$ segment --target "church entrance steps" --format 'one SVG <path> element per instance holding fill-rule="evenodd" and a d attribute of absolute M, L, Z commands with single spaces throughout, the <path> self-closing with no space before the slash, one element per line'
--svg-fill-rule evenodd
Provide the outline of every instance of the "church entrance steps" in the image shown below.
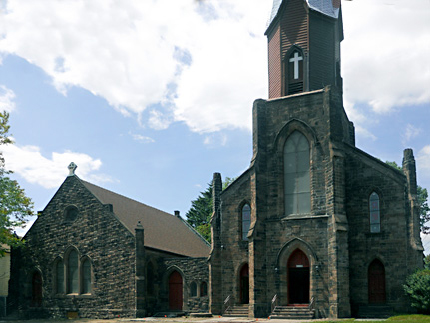
<path fill-rule="evenodd" d="M 312 319 L 314 318 L 315 310 L 311 310 L 306 306 L 276 306 L 270 316 L 270 319 L 280 319 L 303 320 L 307 320 Z"/>
<path fill-rule="evenodd" d="M 357 316 L 361 318 L 387 318 L 391 316 L 393 316 L 393 309 L 391 306 L 383 305 L 360 305 L 359 307 L 358 314 Z"/>
<path fill-rule="evenodd" d="M 228 317 L 248 317 L 248 304 L 238 304 L 240 305 L 235 305 L 228 308 L 227 309 L 224 314 L 223 316 Z"/>

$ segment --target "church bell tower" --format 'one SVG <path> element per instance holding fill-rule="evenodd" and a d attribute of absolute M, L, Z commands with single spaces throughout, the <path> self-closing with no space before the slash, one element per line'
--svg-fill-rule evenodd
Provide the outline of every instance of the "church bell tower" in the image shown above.
<path fill-rule="evenodd" d="M 340 0 L 274 0 L 268 27 L 265 34 L 268 38 L 269 99 L 320 89 L 328 85 L 342 88 L 342 79 L 340 73 L 340 43 L 343 39 L 342 14 L 341 16 Z"/>

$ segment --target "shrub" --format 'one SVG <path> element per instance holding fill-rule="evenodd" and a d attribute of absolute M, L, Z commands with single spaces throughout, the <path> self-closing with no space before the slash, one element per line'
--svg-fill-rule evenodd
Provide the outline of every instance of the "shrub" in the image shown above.
<path fill-rule="evenodd" d="M 404 289 L 409 298 L 411 302 L 411 306 L 417 309 L 419 313 L 426 314 L 430 314 L 430 269 L 417 270 L 414 274 L 413 274 L 408 277 L 404 286 Z"/>

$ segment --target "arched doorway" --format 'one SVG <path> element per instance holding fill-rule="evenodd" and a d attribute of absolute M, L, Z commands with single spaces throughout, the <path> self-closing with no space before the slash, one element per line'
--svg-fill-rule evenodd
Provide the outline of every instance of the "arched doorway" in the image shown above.
<path fill-rule="evenodd" d="M 41 307 L 42 305 L 42 277 L 40 273 L 41 272 L 35 271 L 32 276 L 32 300 L 31 305 L 34 307 Z"/>
<path fill-rule="evenodd" d="M 307 257 L 300 249 L 296 249 L 291 255 L 288 260 L 287 266 L 288 268 L 287 274 L 288 290 L 288 303 L 292 305 L 293 304 L 309 304 L 309 298 L 310 274 L 309 261 Z"/>
<path fill-rule="evenodd" d="M 385 303 L 386 299 L 385 286 L 385 270 L 384 266 L 380 260 L 376 259 L 369 265 L 368 272 L 368 300 L 369 304 L 378 304 Z"/>
<path fill-rule="evenodd" d="M 249 302 L 249 269 L 248 264 L 244 264 L 241 269 L 240 272 L 239 276 L 240 288 L 239 293 L 240 303 L 243 304 L 248 304 Z"/>
<path fill-rule="evenodd" d="M 174 271 L 170 274 L 169 279 L 169 309 L 172 310 L 182 310 L 183 302 L 183 280 L 181 275 L 178 271 Z"/>

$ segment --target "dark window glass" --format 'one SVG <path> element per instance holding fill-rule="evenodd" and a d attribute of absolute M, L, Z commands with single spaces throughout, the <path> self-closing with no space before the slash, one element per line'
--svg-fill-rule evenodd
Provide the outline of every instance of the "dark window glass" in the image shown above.
<path fill-rule="evenodd" d="M 147 291 L 148 295 L 154 295 L 155 289 L 155 273 L 153 264 L 151 262 L 148 264 L 147 271 Z"/>
<path fill-rule="evenodd" d="M 79 213 L 77 208 L 73 206 L 67 208 L 65 216 L 66 221 L 72 222 L 73 221 L 77 219 L 78 213 Z"/>
<path fill-rule="evenodd" d="M 72 293 L 79 293 L 79 282 L 78 261 L 78 255 L 77 251 L 74 250 L 69 253 L 68 259 L 68 263 L 67 268 L 68 268 L 67 277 L 67 291 L 69 294 Z"/>
<path fill-rule="evenodd" d="M 305 136 L 296 130 L 287 139 L 284 146 L 284 191 L 285 211 L 286 215 L 293 214 L 301 214 L 310 213 L 310 153 L 309 144 Z"/>
<path fill-rule="evenodd" d="M 91 293 L 91 264 L 88 258 L 83 262 L 82 267 L 82 292 L 83 294 L 87 294 Z"/>
<path fill-rule="evenodd" d="M 369 201 L 370 221 L 370 229 L 371 233 L 379 233 L 380 231 L 380 203 L 378 194 L 374 191 L 370 196 Z"/>
<path fill-rule="evenodd" d="M 200 296 L 203 297 L 207 296 L 208 294 L 208 287 L 206 282 L 202 282 L 200 288 Z"/>
<path fill-rule="evenodd" d="M 56 264 L 56 290 L 57 294 L 62 294 L 65 292 L 64 287 L 64 264 L 62 260 L 58 260 Z"/>
<path fill-rule="evenodd" d="M 190 288 L 190 296 L 192 297 L 196 297 L 197 295 L 197 286 L 196 282 L 192 282 Z"/>
<path fill-rule="evenodd" d="M 245 204 L 242 208 L 242 240 L 244 240 L 245 241 L 249 239 L 247 237 L 250 226 L 251 218 L 251 209 L 249 205 L 247 204 Z"/>

